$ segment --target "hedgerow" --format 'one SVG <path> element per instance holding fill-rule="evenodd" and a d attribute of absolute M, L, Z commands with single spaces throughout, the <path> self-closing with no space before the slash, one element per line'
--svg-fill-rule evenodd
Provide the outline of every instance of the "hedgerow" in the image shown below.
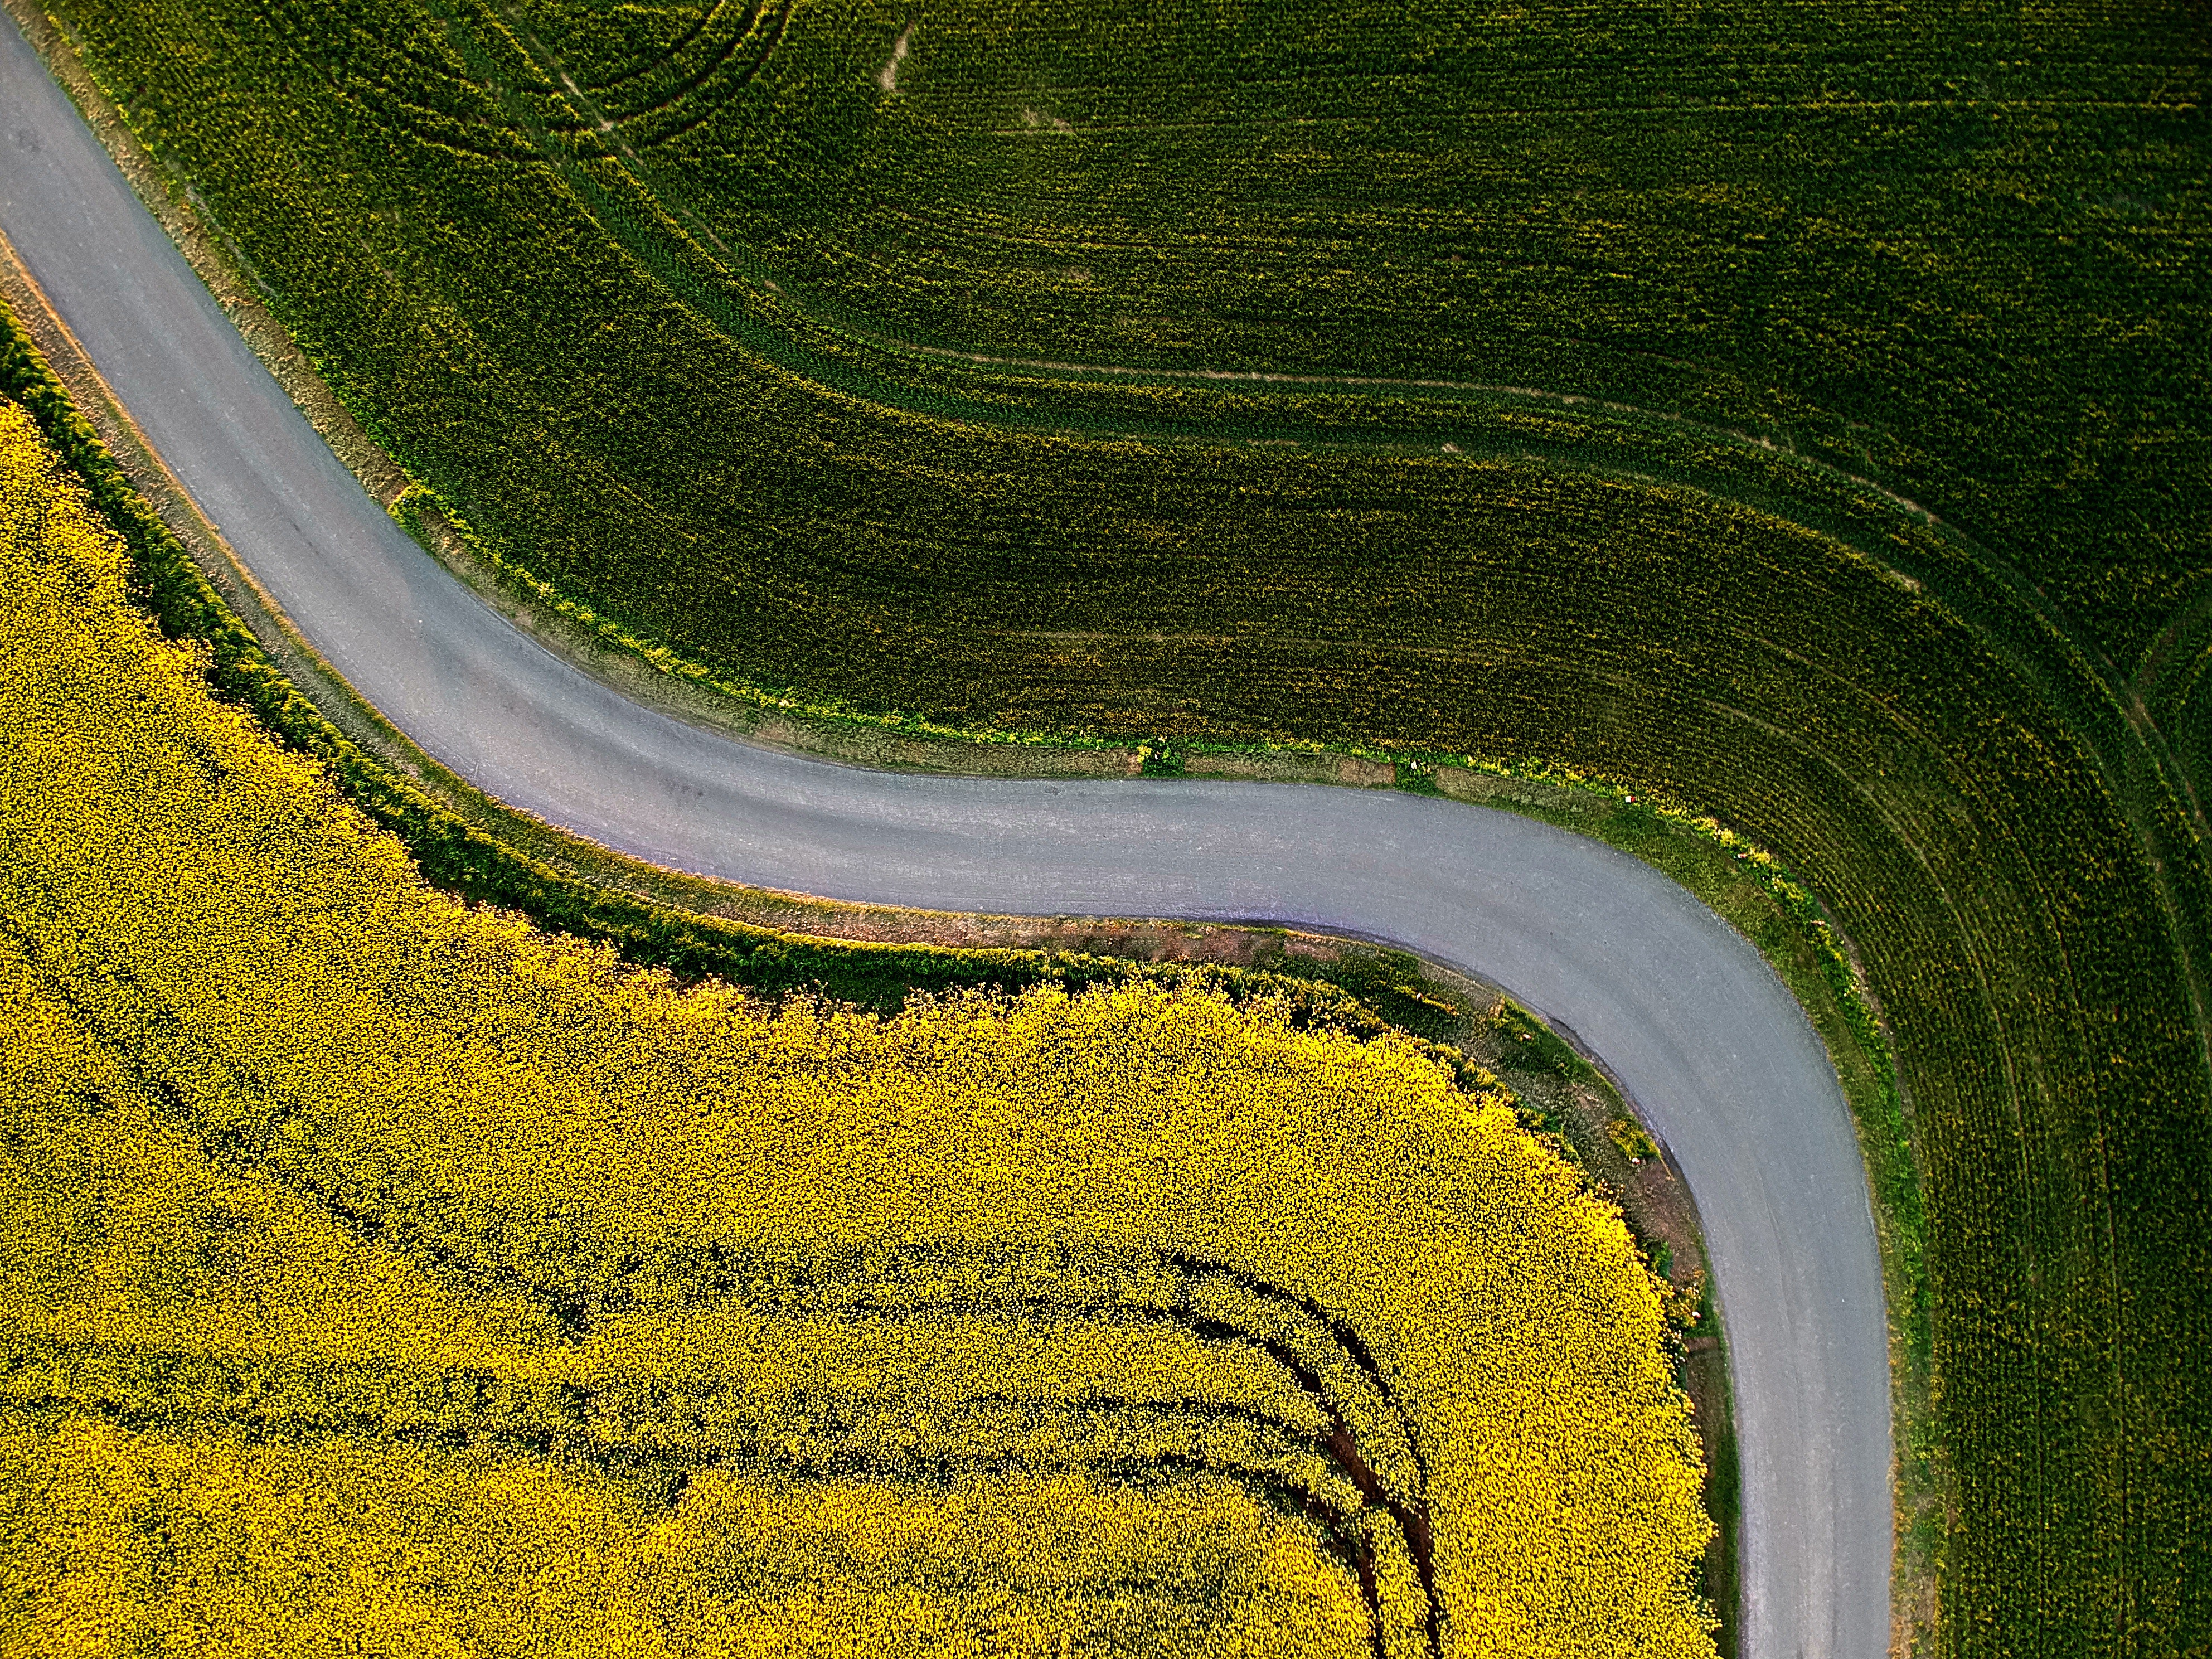
<path fill-rule="evenodd" d="M 318 763 L 276 746 L 126 603 L 127 558 L 15 405 L 0 404 L 0 636 L 8 645 L 0 768 L 0 1644 L 34 1655 L 191 1644 L 282 1652 L 333 1638 L 580 1651 L 755 1651 L 777 1642 L 964 1651 L 1711 1653 L 1711 1626 L 1687 1581 L 1705 1539 L 1698 1450 L 1668 1358 L 1661 1291 L 1623 1225 L 1491 1091 L 1468 1092 L 1419 1043 L 1300 1028 L 1288 1003 L 1137 984 L 925 1000 L 896 1017 L 675 981 L 428 888 L 396 842 L 339 799 Z"/>

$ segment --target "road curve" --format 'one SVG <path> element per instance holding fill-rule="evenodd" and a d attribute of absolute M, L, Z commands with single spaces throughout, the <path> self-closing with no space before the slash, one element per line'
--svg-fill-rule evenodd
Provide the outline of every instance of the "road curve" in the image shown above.
<path fill-rule="evenodd" d="M 1200 781 L 1033 781 L 875 773 L 754 748 L 632 703 L 518 632 L 416 546 L 362 490 L 246 346 L 9 21 L 0 22 L 0 228 L 152 445 L 292 621 L 364 697 L 439 761 L 510 805 L 652 862 L 732 880 L 852 899 L 952 909 L 1266 920 L 1383 938 L 1474 973 L 1568 1027 L 1605 1059 L 1674 1154 L 1699 1206 L 1729 1334 L 1742 1478 L 1742 1627 L 1745 1659 L 1878 1659 L 1888 1650 L 1892 1527 L 1887 1324 L 1866 1178 L 1833 1071 L 1802 1012 L 1753 947 L 1671 880 L 1604 845 L 1504 812 L 1398 793 Z"/>

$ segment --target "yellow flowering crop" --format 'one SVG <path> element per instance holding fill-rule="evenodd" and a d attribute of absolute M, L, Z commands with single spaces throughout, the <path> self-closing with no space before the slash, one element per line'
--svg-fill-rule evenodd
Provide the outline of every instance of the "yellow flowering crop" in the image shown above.
<path fill-rule="evenodd" d="M 637 1653 L 1710 1654 L 1687 1571 L 1706 1540 L 1698 1449 L 1662 1354 L 1661 1297 L 1620 1224 L 1492 1098 L 1462 1094 L 1412 1045 L 1295 1030 L 1280 1010 L 1147 987 L 933 1001 L 890 1019 L 673 983 L 436 893 L 305 763 L 209 696 L 187 651 L 163 643 L 125 604 L 123 556 L 14 406 L 0 403 L 0 1019 L 9 1035 L 0 1067 L 0 1648 L 15 1654 Z"/>

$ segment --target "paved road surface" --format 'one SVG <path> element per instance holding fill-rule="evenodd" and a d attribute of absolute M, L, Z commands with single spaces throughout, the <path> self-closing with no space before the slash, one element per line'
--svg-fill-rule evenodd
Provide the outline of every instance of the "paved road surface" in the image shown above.
<path fill-rule="evenodd" d="M 1668 879 L 1605 846 L 1502 812 L 1401 793 L 1239 782 L 988 781 L 866 772 L 750 747 L 639 707 L 557 659 L 488 610 L 392 525 L 295 410 L 125 184 L 11 23 L 0 23 L 0 228 L 169 465 L 297 625 L 364 696 L 439 760 L 509 804 L 645 859 L 714 877 L 854 899 L 959 909 L 1271 920 L 1382 937 L 1474 973 L 1572 1028 L 1619 1075 L 1676 1156 L 1700 1206 L 1730 1339 L 1744 1486 L 1744 1627 L 1748 1659 L 1878 1659 L 1889 1638 L 1889 1406 L 1881 1277 L 1863 1168 L 1832 1072 L 1800 1010 L 1751 946 Z"/>

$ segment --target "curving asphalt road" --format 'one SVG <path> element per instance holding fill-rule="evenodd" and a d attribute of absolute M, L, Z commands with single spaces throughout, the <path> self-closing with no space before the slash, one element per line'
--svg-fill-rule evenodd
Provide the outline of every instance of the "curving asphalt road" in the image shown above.
<path fill-rule="evenodd" d="M 1876 1659 L 1888 1650 L 1891 1528 L 1887 1331 L 1865 1176 L 1833 1073 L 1803 1013 L 1752 947 L 1679 886 L 1624 854 L 1509 813 L 1401 793 L 1240 782 L 976 780 L 867 772 L 750 747 L 636 705 L 550 653 L 495 614 L 414 544 L 368 496 L 256 359 L 9 21 L 0 23 L 0 229 L 167 465 L 297 626 L 363 696 L 438 760 L 511 805 L 647 860 L 719 878 L 847 898 L 963 910 L 1268 920 L 1384 938 L 1486 979 L 1575 1031 L 1607 1061 L 1674 1152 L 1698 1201 L 1729 1335 L 1743 1485 L 1743 1632 L 1746 1659 Z"/>

